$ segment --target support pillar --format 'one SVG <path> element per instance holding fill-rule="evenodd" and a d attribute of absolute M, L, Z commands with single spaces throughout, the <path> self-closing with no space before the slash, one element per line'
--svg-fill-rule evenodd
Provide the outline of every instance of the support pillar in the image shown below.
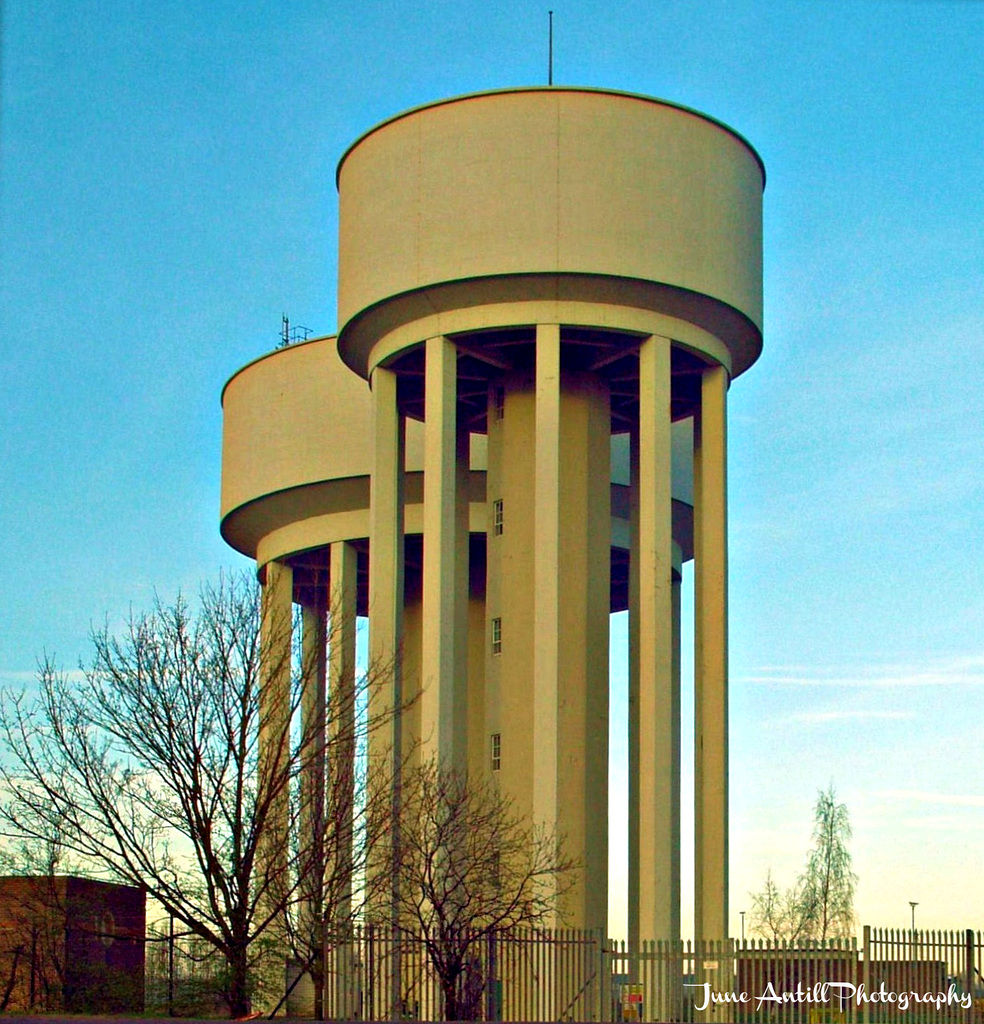
<path fill-rule="evenodd" d="M 370 735 L 370 755 L 375 758 L 384 756 L 389 760 L 388 770 L 394 773 L 402 759 L 400 710 L 402 703 L 401 650 L 404 591 L 404 419 L 397 406 L 397 380 L 395 372 L 378 366 L 372 373 L 372 400 L 374 435 L 374 457 L 371 481 L 369 581 L 369 670 L 378 681 L 370 696 L 370 714 L 383 723 Z"/>
<path fill-rule="evenodd" d="M 637 954 L 640 950 L 641 932 L 640 884 L 641 864 L 640 833 L 640 789 L 643 781 L 640 775 L 640 720 L 639 716 L 640 640 L 639 604 L 640 588 L 640 544 L 639 429 L 637 424 L 630 430 L 629 447 L 629 510 L 628 647 L 628 792 L 627 938 L 630 954 Z M 630 982 L 638 983 L 638 958 L 633 955 L 630 959 Z"/>
<path fill-rule="evenodd" d="M 298 829 L 299 877 L 299 892 L 302 902 L 299 912 L 300 951 L 305 961 L 310 957 L 320 958 L 322 946 L 325 862 L 325 764 L 326 746 L 325 723 L 327 618 L 327 592 L 301 607 L 301 753 L 300 776 L 301 798 Z M 319 1011 L 318 986 L 310 983 L 322 975 L 315 965 L 309 973 L 304 963 L 305 975 L 288 998 L 288 1012 L 306 1014 Z"/>
<path fill-rule="evenodd" d="M 369 739 L 370 771 L 376 779 L 390 783 L 389 834 L 378 846 L 378 859 L 366 868 L 373 879 L 387 879 L 374 902 L 371 915 L 387 922 L 394 936 L 399 925 L 399 889 L 402 744 L 402 707 L 403 703 L 401 649 L 404 594 L 404 464 L 405 422 L 397 404 L 397 378 L 394 372 L 381 366 L 372 371 L 372 409 L 374 432 L 374 454 L 371 483 L 369 585 L 369 671 L 380 679 L 369 698 L 370 717 L 375 719 Z M 390 1020 L 401 1017 L 401 967 L 396 944 L 385 974 L 388 979 Z"/>
<path fill-rule="evenodd" d="M 292 604 L 293 574 L 290 565 L 272 560 L 262 570 L 258 760 L 258 802 L 264 821 L 264 836 L 258 850 L 260 873 L 258 883 L 265 893 L 260 909 L 261 916 L 273 915 L 268 935 L 272 939 L 270 955 L 260 959 L 256 1004 L 271 1013 L 285 992 L 285 961 L 286 917 L 284 909 L 287 901 L 290 821 L 289 790 L 291 771 L 291 748 L 290 723 L 292 710 L 291 687 Z"/>
<path fill-rule="evenodd" d="M 560 417 L 561 395 L 560 354 L 560 329 L 558 324 L 540 324 L 536 328 L 534 525 L 533 722 L 533 821 L 554 830 L 558 820 L 557 790 L 559 669 L 560 621 L 560 522 L 561 512 Z M 556 920 L 545 921 L 547 927 L 556 926 Z"/>
<path fill-rule="evenodd" d="M 355 1013 L 351 983 L 353 947 L 350 937 L 353 926 L 352 885 L 357 724 L 355 675 L 357 611 L 357 549 L 348 542 L 334 542 L 330 549 L 330 639 L 328 661 L 328 740 L 331 763 L 329 773 L 330 786 L 327 801 L 332 827 L 328 855 L 327 877 L 331 894 L 335 897 L 334 918 L 328 922 L 332 938 L 337 945 L 334 961 L 337 967 L 337 977 L 332 989 L 337 995 L 336 1005 L 330 1007 L 331 1017 L 351 1020 Z"/>
<path fill-rule="evenodd" d="M 702 373 L 700 410 L 695 419 L 694 437 L 695 559 L 695 936 L 698 941 L 719 941 L 728 937 L 728 691 L 727 600 L 726 420 L 727 371 L 717 364 Z"/>
<path fill-rule="evenodd" d="M 457 418 L 457 351 L 452 342 L 441 336 L 426 341 L 424 489 L 421 686 L 421 737 L 423 761 L 433 760 L 445 768 L 463 771 L 466 765 L 467 633 L 468 585 L 467 511 L 468 431 Z"/>
<path fill-rule="evenodd" d="M 578 883 L 566 893 L 560 911 L 565 923 L 580 928 L 607 928 L 607 875 L 608 671 L 611 517 L 610 492 L 610 402 L 607 384 L 591 373 L 560 371 L 560 328 L 556 325 L 537 326 L 534 435 L 535 447 L 533 555 L 533 819 L 555 829 L 563 844 L 562 852 L 581 864 Z M 514 519 L 507 509 L 506 530 Z"/>
<path fill-rule="evenodd" d="M 302 665 L 301 720 L 302 756 L 301 777 L 301 815 L 300 820 L 301 850 L 309 850 L 310 871 L 320 878 L 323 868 L 324 789 L 326 743 L 325 729 L 327 616 L 328 612 L 326 599 L 315 603 L 302 605 Z M 320 904 L 320 891 L 312 895 Z"/>
<path fill-rule="evenodd" d="M 633 510 L 639 526 L 633 532 L 630 560 L 630 850 L 630 941 L 637 947 L 640 940 L 678 940 L 680 927 L 680 716 L 679 679 L 675 672 L 670 399 L 670 339 L 654 336 L 642 343 L 639 359 L 640 420 L 637 443 L 631 444 Z"/>
<path fill-rule="evenodd" d="M 267 833 L 270 837 L 264 869 L 276 873 L 286 865 L 289 823 L 290 729 L 291 712 L 292 570 L 290 565 L 272 560 L 264 567 L 265 577 L 262 585 L 260 666 L 261 684 L 259 710 L 259 782 L 262 790 L 261 803 L 266 809 Z"/>

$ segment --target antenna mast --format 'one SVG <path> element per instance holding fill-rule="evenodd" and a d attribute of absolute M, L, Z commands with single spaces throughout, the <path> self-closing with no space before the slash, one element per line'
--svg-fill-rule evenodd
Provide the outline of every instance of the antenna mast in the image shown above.
<path fill-rule="evenodd" d="M 300 325 L 291 326 L 288 316 L 285 312 L 282 316 L 282 323 L 280 335 L 281 340 L 277 348 L 283 348 L 300 341 L 306 341 L 313 331 L 310 328 Z"/>

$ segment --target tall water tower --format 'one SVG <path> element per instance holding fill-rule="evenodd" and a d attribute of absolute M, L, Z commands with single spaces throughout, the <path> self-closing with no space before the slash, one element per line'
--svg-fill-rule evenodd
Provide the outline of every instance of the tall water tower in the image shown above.
<path fill-rule="evenodd" d="M 472 773 L 493 774 L 521 812 L 556 829 L 584 870 L 561 910 L 571 927 L 607 927 L 609 615 L 629 611 L 629 925 L 631 940 L 678 938 L 680 927 L 680 581 L 683 562 L 695 560 L 695 928 L 698 939 L 726 938 L 728 875 L 726 396 L 730 381 L 756 361 L 762 346 L 762 162 L 742 136 L 705 115 L 648 97 L 601 90 L 553 87 L 496 91 L 434 103 L 386 121 L 357 140 L 340 161 L 339 336 L 281 350 L 239 371 L 224 394 L 223 535 L 258 561 L 270 605 L 303 604 L 313 638 L 323 625 L 329 587 L 369 618 L 370 655 L 384 660 L 402 652 L 390 699 L 421 697 L 388 737 Z"/>

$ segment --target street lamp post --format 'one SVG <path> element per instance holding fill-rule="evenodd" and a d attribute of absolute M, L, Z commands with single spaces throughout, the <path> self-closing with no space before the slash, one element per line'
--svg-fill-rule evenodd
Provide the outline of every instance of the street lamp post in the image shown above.
<path fill-rule="evenodd" d="M 740 911 L 741 923 L 741 938 L 744 943 L 745 937 L 745 910 Z"/>

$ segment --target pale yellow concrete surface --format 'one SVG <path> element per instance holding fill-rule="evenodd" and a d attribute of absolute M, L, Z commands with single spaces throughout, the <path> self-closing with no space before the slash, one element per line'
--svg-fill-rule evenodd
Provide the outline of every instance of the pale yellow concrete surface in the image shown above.
<path fill-rule="evenodd" d="M 439 335 L 455 337 L 464 332 L 485 331 L 524 324 L 551 323 L 588 326 L 636 333 L 641 336 L 655 334 L 673 338 L 679 347 L 687 348 L 733 371 L 732 355 L 726 344 L 712 332 L 684 318 L 691 313 L 699 317 L 699 303 L 681 301 L 671 306 L 678 316 L 644 307 L 659 289 L 656 285 L 629 279 L 548 275 L 529 275 L 520 277 L 488 279 L 479 286 L 472 282 L 456 282 L 437 291 L 429 290 L 402 296 L 398 302 L 384 303 L 360 320 L 358 335 L 368 354 L 363 361 L 353 361 L 353 368 L 364 376 L 377 365 L 387 365 L 391 358 L 428 337 Z"/>
<path fill-rule="evenodd" d="M 221 530 L 228 544 L 261 563 L 343 540 L 361 540 L 369 537 L 369 479 L 372 461 L 371 395 L 369 388 L 340 361 L 333 335 L 272 351 L 244 366 L 229 380 L 223 392 Z M 424 430 L 422 422 L 408 420 L 406 433 L 406 532 L 422 533 Z M 470 444 L 470 532 L 485 533 L 487 435 L 472 433 Z M 685 421 L 673 424 L 673 495 L 682 506 L 692 506 L 692 425 Z M 628 487 L 628 434 L 615 434 L 611 440 L 612 484 Z M 613 510 L 612 546 L 628 547 L 626 522 Z"/>
<path fill-rule="evenodd" d="M 339 167 L 339 318 L 344 359 L 364 373 L 368 350 L 380 332 L 375 326 L 367 338 L 356 321 L 371 310 L 376 323 L 390 299 L 426 290 L 428 302 L 442 304 L 435 293 L 448 283 L 466 281 L 473 304 L 515 275 L 582 275 L 654 283 L 672 291 L 637 299 L 645 308 L 702 310 L 708 323 L 728 323 L 726 342 L 735 354 L 738 373 L 758 356 L 762 315 L 761 280 L 761 198 L 765 177 L 759 157 L 740 136 L 704 115 L 645 97 L 584 89 L 546 88 L 475 94 L 417 109 L 385 123 L 363 136 L 345 155 Z M 521 280 L 510 291 L 529 298 L 530 281 Z M 593 297 L 597 286 L 585 280 L 582 294 Z M 406 316 L 393 312 L 396 322 L 417 317 L 409 307 Z"/>
<path fill-rule="evenodd" d="M 330 618 L 330 635 L 327 672 L 331 713 L 327 726 L 333 756 L 341 763 L 340 775 L 343 779 L 354 757 L 357 736 L 356 713 L 357 581 L 357 552 L 351 544 L 337 541 L 330 548 L 330 584 L 328 607 Z M 353 824 L 353 809 L 356 805 L 355 774 L 349 773 L 344 795 L 339 793 L 343 806 L 342 835 L 350 834 Z M 338 897 L 338 917 L 345 921 L 351 908 L 352 888 L 349 880 L 342 887 Z M 331 852 L 339 861 L 339 875 L 344 878 L 346 871 L 352 864 L 353 850 L 344 847 Z"/>
<path fill-rule="evenodd" d="M 467 479 L 468 431 L 459 427 L 457 412 L 457 350 L 446 337 L 433 337 L 426 344 L 426 392 L 423 557 L 427 571 L 423 574 L 421 661 L 421 735 L 424 757 L 460 771 L 465 768 L 467 723 L 466 696 L 467 683 L 468 535 Z"/>
<path fill-rule="evenodd" d="M 297 525 L 315 516 L 368 510 L 372 449 L 371 395 L 369 387 L 339 360 L 334 335 L 272 351 L 245 366 L 230 378 L 223 391 L 223 436 L 220 510 L 223 536 L 235 549 L 256 558 L 259 541 L 277 529 L 290 528 L 295 533 L 285 544 L 261 557 L 261 561 L 337 539 L 355 539 L 369 536 L 367 526 L 336 524 L 331 536 L 297 537 Z M 423 472 L 423 424 L 412 420 L 407 424 L 406 469 L 417 474 Z M 485 437 L 472 434 L 470 465 L 475 474 L 485 472 Z M 408 497 L 412 501 L 416 493 L 411 485 Z"/>
<path fill-rule="evenodd" d="M 322 338 L 274 351 L 246 366 L 231 378 L 222 393 L 224 420 L 221 513 L 223 517 L 255 498 L 311 482 L 367 475 L 371 462 L 370 396 L 367 384 L 349 371 L 338 358 L 333 338 Z"/>
<path fill-rule="evenodd" d="M 638 615 L 638 682 L 630 680 L 630 691 L 638 699 L 635 708 L 639 723 L 632 735 L 637 748 L 630 753 L 629 814 L 638 818 L 630 833 L 638 844 L 630 869 L 637 898 L 630 941 L 636 944 L 641 937 L 672 939 L 679 937 L 680 915 L 679 897 L 680 791 L 680 710 L 679 679 L 674 676 L 674 644 L 667 642 L 673 633 L 673 562 L 671 474 L 665 468 L 672 463 L 672 439 L 670 419 L 663 411 L 671 404 L 671 344 L 668 338 L 652 337 L 643 344 L 639 360 L 640 414 L 638 468 L 639 543 L 637 560 L 639 579 L 631 582 L 638 591 L 638 606 L 630 606 L 630 616 Z"/>
<path fill-rule="evenodd" d="M 370 737 L 370 760 L 390 757 L 394 773 L 401 765 L 402 721 L 398 712 L 403 703 L 401 646 L 403 641 L 404 578 L 403 480 L 404 453 L 404 418 L 398 413 L 396 401 L 397 381 L 394 373 L 378 367 L 372 379 L 373 441 L 373 459 L 371 479 L 370 522 L 369 609 L 372 626 L 369 639 L 369 671 L 391 676 L 391 684 L 370 694 L 370 716 L 385 719 L 385 728 L 377 729 Z"/>
<path fill-rule="evenodd" d="M 727 439 L 726 412 L 727 375 L 721 367 L 709 369 L 703 376 L 701 410 L 695 425 L 695 709 L 695 939 L 714 940 L 728 936 L 728 658 L 727 587 L 727 513 L 726 480 Z"/>

